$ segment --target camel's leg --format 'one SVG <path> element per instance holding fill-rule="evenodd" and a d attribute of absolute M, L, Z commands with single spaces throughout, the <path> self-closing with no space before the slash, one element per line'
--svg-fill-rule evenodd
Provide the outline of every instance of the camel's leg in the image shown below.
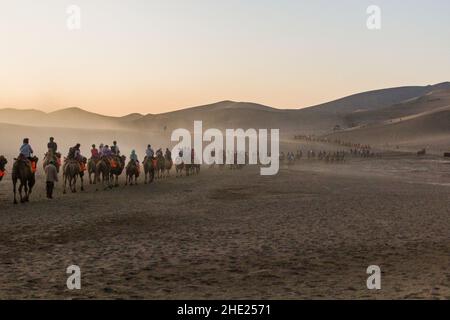
<path fill-rule="evenodd" d="M 28 202 L 29 200 L 29 189 L 27 183 L 28 182 L 24 183 L 24 189 L 25 193 L 24 202 Z"/>
<path fill-rule="evenodd" d="M 23 184 L 21 180 L 20 182 L 19 189 L 20 202 L 23 203 L 24 201 L 22 195 Z"/>
<path fill-rule="evenodd" d="M 80 176 L 81 190 L 82 191 L 84 191 L 84 177 L 82 176 Z"/>
<path fill-rule="evenodd" d="M 77 192 L 76 188 L 77 178 L 75 175 L 72 180 L 72 193 L 76 193 Z"/>
<path fill-rule="evenodd" d="M 66 194 L 67 177 L 66 175 L 63 175 L 64 184 L 63 187 L 63 194 Z"/>
<path fill-rule="evenodd" d="M 15 178 L 13 181 L 13 186 L 14 200 L 14 204 L 17 204 L 18 203 L 16 197 L 16 187 L 17 181 Z"/>

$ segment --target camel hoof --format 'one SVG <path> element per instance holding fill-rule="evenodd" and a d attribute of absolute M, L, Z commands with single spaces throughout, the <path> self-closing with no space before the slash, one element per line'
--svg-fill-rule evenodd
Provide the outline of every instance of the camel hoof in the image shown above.
<path fill-rule="evenodd" d="M 16 204 L 17 206 L 18 202 L 16 200 L 13 202 L 15 206 Z"/>

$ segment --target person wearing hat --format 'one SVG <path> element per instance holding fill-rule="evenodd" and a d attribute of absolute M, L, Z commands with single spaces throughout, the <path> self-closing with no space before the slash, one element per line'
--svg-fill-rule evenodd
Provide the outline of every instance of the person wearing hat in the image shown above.
<path fill-rule="evenodd" d="M 47 198 L 49 199 L 53 199 L 53 193 L 54 187 L 56 182 L 58 182 L 58 175 L 57 171 L 56 162 L 52 159 L 46 167 L 45 166 L 46 182 L 46 186 Z"/>

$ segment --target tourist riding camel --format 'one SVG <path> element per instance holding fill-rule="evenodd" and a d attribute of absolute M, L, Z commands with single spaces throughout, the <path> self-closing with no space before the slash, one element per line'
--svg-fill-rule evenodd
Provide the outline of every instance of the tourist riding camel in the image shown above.
<path fill-rule="evenodd" d="M 33 154 L 34 152 L 29 142 L 29 138 L 25 138 L 24 140 L 23 138 L 23 144 L 20 148 L 20 153 L 17 159 L 17 160 L 22 161 L 24 161 L 30 168 L 34 173 L 36 170 L 36 162 L 33 161 Z"/>
<path fill-rule="evenodd" d="M 105 145 L 103 148 L 102 153 L 102 157 L 105 158 L 109 158 L 113 155 L 112 154 L 111 150 L 108 145 Z"/>
<path fill-rule="evenodd" d="M 43 162 L 43 166 L 44 170 L 45 168 L 50 162 L 54 160 L 58 173 L 61 165 L 61 155 L 58 151 L 58 147 L 53 137 L 50 137 L 47 146 L 48 151 L 45 155 Z"/>
<path fill-rule="evenodd" d="M 52 152 L 53 155 L 56 155 L 58 147 L 56 142 L 55 142 L 53 137 L 51 137 L 50 136 L 49 141 L 47 145 L 48 150 Z"/>
<path fill-rule="evenodd" d="M 69 151 L 67 157 L 68 160 L 76 160 L 77 155 L 79 155 L 80 145 L 81 144 L 77 144 L 73 147 L 69 148 Z"/>
<path fill-rule="evenodd" d="M 147 147 L 147 148 L 145 152 L 146 155 L 144 159 L 143 163 L 146 163 L 148 159 L 153 159 L 154 155 L 154 150 L 152 148 L 150 144 Z"/>
<path fill-rule="evenodd" d="M 125 185 L 129 185 L 127 184 L 133 185 L 133 181 L 134 179 L 134 184 L 137 184 L 137 180 L 140 174 L 140 166 L 139 161 L 134 149 L 130 155 L 130 160 L 126 168 L 126 181 Z"/>
<path fill-rule="evenodd" d="M 92 145 L 91 154 L 91 159 L 96 160 L 98 160 L 100 158 L 100 154 L 98 149 L 97 149 L 95 144 Z"/>
<path fill-rule="evenodd" d="M 103 153 L 104 145 L 103 143 L 100 143 L 98 151 L 99 152 L 99 156 L 102 157 Z"/>
<path fill-rule="evenodd" d="M 172 160 L 172 156 L 171 151 L 167 148 L 166 147 L 165 155 L 165 159 L 168 160 Z"/>
<path fill-rule="evenodd" d="M 117 144 L 117 141 L 113 141 L 113 145 L 111 147 L 111 154 L 114 156 L 120 156 L 120 150 Z"/>
<path fill-rule="evenodd" d="M 130 155 L 130 161 L 135 161 L 138 167 L 139 170 L 139 162 L 138 157 L 135 151 L 136 150 L 132 150 L 131 154 Z"/>

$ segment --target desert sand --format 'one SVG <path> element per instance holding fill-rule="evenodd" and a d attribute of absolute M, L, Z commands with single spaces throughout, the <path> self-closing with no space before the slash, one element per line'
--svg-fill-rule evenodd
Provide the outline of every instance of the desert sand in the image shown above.
<path fill-rule="evenodd" d="M 54 201 L 44 199 L 44 184 L 40 178 L 29 204 L 13 206 L 10 175 L 0 185 L 0 299 L 41 299 L 282 299 L 398 299 L 450 299 L 450 163 L 442 158 L 430 156 L 420 159 L 412 155 L 400 154 L 371 159 L 350 159 L 344 164 L 327 164 L 303 160 L 292 166 L 283 165 L 278 176 L 261 177 L 257 167 L 247 167 L 239 171 L 203 168 L 199 176 L 166 179 L 153 184 L 128 187 L 121 186 L 112 190 L 95 192 L 95 186 L 87 186 L 85 193 L 61 195 L 60 183 Z M 82 288 L 78 292 L 66 289 L 66 268 L 73 264 L 80 266 L 82 275 Z M 382 272 L 382 290 L 370 291 L 366 288 L 367 266 L 380 265 Z"/>
<path fill-rule="evenodd" d="M 362 93 L 306 109 L 282 110 L 256 104 L 228 101 L 157 115 L 131 114 L 121 118 L 98 115 L 74 108 L 48 113 L 32 110 L 0 109 L 0 154 L 8 157 L 7 175 L 0 184 L 0 299 L 88 299 L 340 299 L 450 299 L 450 160 L 443 157 L 444 152 L 450 152 L 450 82 L 430 86 L 393 88 Z M 192 129 L 193 120 L 202 120 L 205 128 L 281 128 L 281 151 L 350 151 L 339 142 L 370 144 L 377 156 L 366 158 L 347 158 L 343 164 L 303 159 L 292 165 L 283 164 L 278 176 L 260 177 L 258 167 L 247 167 L 238 171 L 203 167 L 200 176 L 166 179 L 152 184 L 124 187 L 123 176 L 117 189 L 96 191 L 96 186 L 87 185 L 84 192 L 62 195 L 62 185 L 58 184 L 54 201 L 45 200 L 45 190 L 40 162 L 36 186 L 30 203 L 14 206 L 12 202 L 11 165 L 23 138 L 27 135 L 41 160 L 49 137 L 54 135 L 64 156 L 71 145 L 81 142 L 83 155 L 87 155 L 91 144 L 109 143 L 118 139 L 123 155 L 135 148 L 141 160 L 147 144 L 151 142 L 154 148 L 171 146 L 170 134 L 174 128 Z M 70 292 L 66 286 L 66 267 L 77 264 L 81 269 L 82 290 Z M 372 265 L 380 265 L 382 273 L 382 290 L 372 292 L 366 288 L 367 268 Z M 293 140 L 298 135 L 312 135 L 313 140 Z M 415 155 L 422 148 L 428 152 L 423 158 Z"/>

